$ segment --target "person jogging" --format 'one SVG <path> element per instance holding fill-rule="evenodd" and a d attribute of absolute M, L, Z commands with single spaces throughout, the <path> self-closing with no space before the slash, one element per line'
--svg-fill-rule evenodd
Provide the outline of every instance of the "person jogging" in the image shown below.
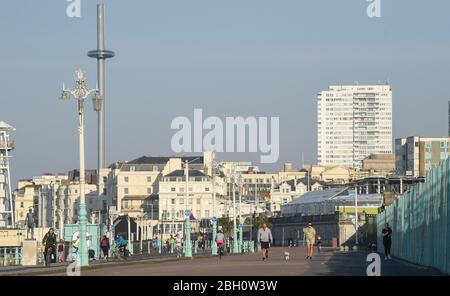
<path fill-rule="evenodd" d="M 268 228 L 266 223 L 263 223 L 261 228 L 258 231 L 258 235 L 257 239 L 261 246 L 262 254 L 262 259 L 263 261 L 267 259 L 268 259 L 268 254 L 270 246 L 270 244 L 273 240 L 272 234 L 270 229 Z"/>
<path fill-rule="evenodd" d="M 305 235 L 307 247 L 307 255 L 306 259 L 308 259 L 312 260 L 313 250 L 314 245 L 315 241 L 316 233 L 315 229 L 312 227 L 312 223 L 308 223 L 308 225 L 305 231 Z"/>
<path fill-rule="evenodd" d="M 385 226 L 382 231 L 383 243 L 385 251 L 385 260 L 391 260 L 391 255 L 390 257 L 391 251 L 391 243 L 392 243 L 391 239 L 392 233 L 392 229 L 390 228 L 388 223 L 386 223 Z"/>

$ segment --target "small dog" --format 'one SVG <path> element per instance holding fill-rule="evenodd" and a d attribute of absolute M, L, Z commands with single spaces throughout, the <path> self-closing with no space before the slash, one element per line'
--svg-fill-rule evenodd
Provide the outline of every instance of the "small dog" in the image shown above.
<path fill-rule="evenodd" d="M 289 261 L 290 255 L 290 253 L 288 252 L 284 252 L 285 260 L 285 261 Z"/>

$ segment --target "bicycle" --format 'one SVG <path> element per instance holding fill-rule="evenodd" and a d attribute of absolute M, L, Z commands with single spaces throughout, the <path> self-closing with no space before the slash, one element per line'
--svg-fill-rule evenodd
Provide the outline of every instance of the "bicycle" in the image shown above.
<path fill-rule="evenodd" d="M 49 248 L 45 250 L 45 262 L 44 262 L 46 267 L 50 267 L 51 261 L 52 261 L 51 257 L 52 257 L 54 251 L 54 247 L 53 246 L 49 246 Z"/>
<path fill-rule="evenodd" d="M 221 244 L 219 243 L 217 244 L 218 248 L 218 253 L 220 261 L 221 259 L 224 254 L 224 245 L 222 242 Z"/>

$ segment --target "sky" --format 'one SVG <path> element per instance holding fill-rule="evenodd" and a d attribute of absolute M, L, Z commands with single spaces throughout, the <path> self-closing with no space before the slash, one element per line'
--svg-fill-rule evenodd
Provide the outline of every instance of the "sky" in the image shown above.
<path fill-rule="evenodd" d="M 106 0 L 106 48 L 116 52 L 116 58 L 107 61 L 106 104 L 106 163 L 134 159 L 142 155 L 163 156 L 174 155 L 170 143 L 175 131 L 170 129 L 171 121 L 178 116 L 193 118 L 194 108 L 201 108 L 205 116 L 280 117 L 280 153 L 278 162 L 261 166 L 268 171 L 281 169 L 284 162 L 292 162 L 297 169 L 300 165 L 302 152 L 306 163 L 316 163 L 316 107 L 317 93 L 333 84 L 373 84 L 389 82 L 393 90 L 393 138 L 413 135 L 440 136 L 447 134 L 450 75 L 450 2 L 445 0 L 381 0 L 381 18 L 369 18 L 365 12 L 369 3 L 365 0 L 229 0 L 225 1 L 197 0 Z M 13 181 L 40 175 L 45 172 L 62 173 L 78 167 L 78 145 L 76 103 L 57 101 L 63 81 L 68 86 L 73 85 L 74 70 L 81 67 L 86 71 L 89 86 L 96 87 L 96 61 L 87 57 L 86 52 L 96 48 L 96 5 L 99 0 L 81 0 L 81 18 L 70 18 L 66 16 L 67 0 L 6 0 L 0 2 L 0 118 L 18 129 L 11 136 L 17 143 L 11 159 L 11 172 Z M 96 168 L 96 117 L 91 102 L 86 101 L 86 168 Z M 219 153 L 218 159 L 259 162 L 260 153 Z"/>

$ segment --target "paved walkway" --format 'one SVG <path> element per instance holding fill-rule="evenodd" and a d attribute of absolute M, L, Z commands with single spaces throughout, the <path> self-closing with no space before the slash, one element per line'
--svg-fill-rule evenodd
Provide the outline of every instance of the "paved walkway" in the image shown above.
<path fill-rule="evenodd" d="M 205 276 L 300 276 L 304 275 L 309 276 L 366 276 L 367 265 L 366 260 L 367 252 L 350 252 L 346 253 L 336 252 L 329 249 L 320 254 L 316 254 L 312 260 L 305 260 L 306 254 L 303 247 L 288 249 L 272 248 L 268 261 L 262 261 L 259 254 L 248 253 L 241 255 L 224 256 L 221 261 L 216 257 L 199 257 L 192 259 L 167 259 L 163 261 L 149 260 L 121 265 L 114 264 L 82 271 L 82 276 Z M 381 270 L 382 275 L 389 276 L 404 276 L 444 275 L 434 269 L 417 266 L 398 259 L 388 261 L 382 261 Z M 286 250 L 290 252 L 290 260 L 286 261 L 283 254 Z"/>

